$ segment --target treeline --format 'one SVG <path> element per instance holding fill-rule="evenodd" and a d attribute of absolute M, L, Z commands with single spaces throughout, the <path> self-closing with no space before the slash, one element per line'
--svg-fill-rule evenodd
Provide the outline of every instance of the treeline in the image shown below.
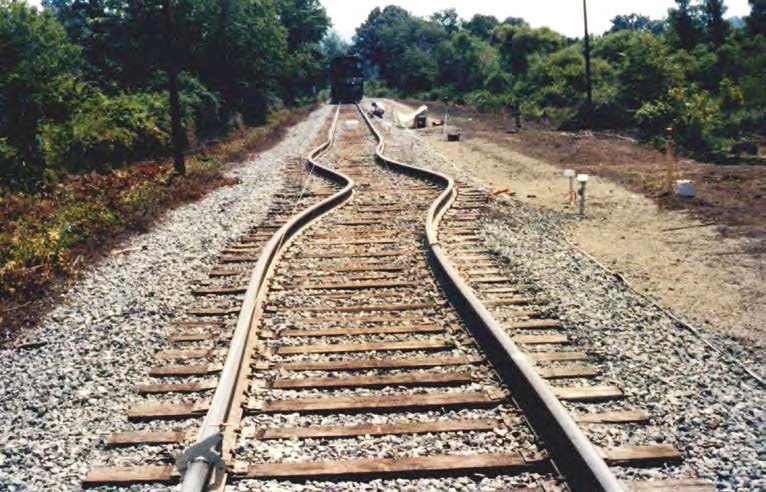
<path fill-rule="evenodd" d="M 171 137 L 170 88 L 178 88 L 183 142 L 188 146 L 244 124 L 263 122 L 269 110 L 282 104 L 298 104 L 313 100 L 326 81 L 327 56 L 321 43 L 331 22 L 319 0 L 45 0 L 41 11 L 20 0 L 0 0 L 0 189 L 35 190 L 64 173 L 110 169 L 138 159 L 167 154 Z"/>
<path fill-rule="evenodd" d="M 517 100 L 526 116 L 544 118 L 566 128 L 592 127 L 637 130 L 645 139 L 660 141 L 666 127 L 673 126 L 678 143 L 689 149 L 706 152 L 723 148 L 744 137 L 766 133 L 766 1 L 751 0 L 751 16 L 731 22 L 724 19 L 726 9 L 722 0 L 676 0 L 677 7 L 669 10 L 667 18 L 661 21 L 634 14 L 616 17 L 609 33 L 591 37 L 593 106 L 587 106 L 583 39 L 570 39 L 548 28 L 533 28 L 522 19 L 511 17 L 501 21 L 492 16 L 476 15 L 468 21 L 459 19 L 454 9 L 441 11 L 424 20 L 396 6 L 374 9 L 356 32 L 351 50 L 366 59 L 369 78 L 368 92 L 383 94 L 392 89 L 397 95 L 470 104 L 484 111 L 494 111 L 511 107 Z"/>

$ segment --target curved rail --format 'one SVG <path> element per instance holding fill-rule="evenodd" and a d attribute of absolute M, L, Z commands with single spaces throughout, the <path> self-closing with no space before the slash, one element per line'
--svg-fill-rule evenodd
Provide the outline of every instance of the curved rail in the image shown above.
<path fill-rule="evenodd" d="M 376 158 L 388 166 L 401 172 L 419 177 L 438 184 L 445 188 L 429 209 L 426 220 L 426 236 L 431 264 L 439 281 L 463 319 L 468 324 L 497 369 L 514 384 L 514 397 L 523 408 L 535 431 L 547 442 L 557 466 L 566 477 L 569 485 L 576 490 L 591 491 L 595 490 L 614 491 L 624 490 L 618 480 L 544 380 L 537 372 L 529 360 L 476 296 L 449 259 L 439 243 L 437 234 L 439 222 L 454 200 L 457 194 L 452 177 L 397 161 L 384 156 L 385 144 L 381 134 L 360 107 L 360 112 L 379 143 L 376 149 Z"/>
<path fill-rule="evenodd" d="M 232 340 L 214 396 L 194 446 L 203 446 L 207 442 L 214 442 L 216 436 L 222 437 L 221 426 L 226 422 L 234 400 L 240 371 L 245 357 L 252 324 L 256 321 L 256 313 L 263 301 L 267 285 L 266 281 L 288 241 L 316 219 L 347 201 L 353 193 L 354 183 L 352 179 L 341 173 L 320 165 L 314 160 L 331 146 L 337 126 L 340 106 L 338 106 L 325 142 L 310 152 L 306 159 L 306 165 L 311 171 L 343 186 L 340 191 L 293 216 L 274 234 L 264 247 L 256 264 L 250 279 Z M 183 476 L 181 490 L 185 492 L 200 492 L 206 489 L 210 474 L 215 464 L 209 454 L 218 452 L 213 449 L 204 449 L 201 457 L 189 456 L 191 461 Z"/>

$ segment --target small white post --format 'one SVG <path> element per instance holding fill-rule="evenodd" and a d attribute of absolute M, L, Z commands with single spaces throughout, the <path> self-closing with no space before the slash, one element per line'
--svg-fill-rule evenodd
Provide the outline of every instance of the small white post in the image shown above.
<path fill-rule="evenodd" d="M 574 182 L 576 174 L 575 170 L 571 169 L 564 169 L 563 175 L 568 178 L 569 182 L 568 200 L 570 205 L 575 205 L 576 195 L 574 186 Z"/>

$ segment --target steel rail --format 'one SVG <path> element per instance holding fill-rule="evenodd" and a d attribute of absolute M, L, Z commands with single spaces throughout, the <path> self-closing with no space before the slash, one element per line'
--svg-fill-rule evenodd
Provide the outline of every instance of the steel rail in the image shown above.
<path fill-rule="evenodd" d="M 455 307 L 494 364 L 496 369 L 512 384 L 513 396 L 522 407 L 535 432 L 545 440 L 552 459 L 564 475 L 570 488 L 579 491 L 620 491 L 624 490 L 616 477 L 541 376 L 537 372 L 529 360 L 473 292 L 449 259 L 438 241 L 438 226 L 444 214 L 451 206 L 457 195 L 453 179 L 443 174 L 397 161 L 384 155 L 385 143 L 381 134 L 363 110 L 359 110 L 377 140 L 376 159 L 391 168 L 403 173 L 416 176 L 443 186 L 444 190 L 429 208 L 426 219 L 425 229 L 430 262 L 437 278 Z"/>
<path fill-rule="evenodd" d="M 255 314 L 263 299 L 263 293 L 267 287 L 267 278 L 284 250 L 288 241 L 316 219 L 347 201 L 353 195 L 354 181 L 345 174 L 323 167 L 314 160 L 331 146 L 337 128 L 340 106 L 338 106 L 325 142 L 310 152 L 306 158 L 306 165 L 309 170 L 343 186 L 340 191 L 291 217 L 270 239 L 265 245 L 255 266 L 249 282 L 231 343 L 214 396 L 194 446 L 198 446 L 217 435 L 222 436 L 221 428 L 227 421 L 235 395 L 238 379 L 246 353 L 251 328 L 257 320 Z M 182 478 L 181 490 L 185 492 L 200 492 L 205 490 L 209 482 L 211 473 L 215 465 L 210 458 L 210 452 L 220 456 L 217 449 L 207 449 L 205 458 L 193 456 Z"/>

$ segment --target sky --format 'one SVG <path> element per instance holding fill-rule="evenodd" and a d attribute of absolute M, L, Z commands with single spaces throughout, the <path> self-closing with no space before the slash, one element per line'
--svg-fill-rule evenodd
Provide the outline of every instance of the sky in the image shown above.
<path fill-rule="evenodd" d="M 577 0 L 402 0 L 379 1 L 375 0 L 321 0 L 333 22 L 333 26 L 343 39 L 350 41 L 356 29 L 367 17 L 370 11 L 376 6 L 383 7 L 390 4 L 398 5 L 419 16 L 427 16 L 436 11 L 448 8 L 455 8 L 462 19 L 468 19 L 477 13 L 496 16 L 500 21 L 510 16 L 523 18 L 534 27 L 546 26 L 571 37 L 582 36 L 583 30 L 582 15 L 582 2 Z M 659 19 L 666 15 L 668 8 L 675 6 L 674 0 L 587 0 L 590 33 L 599 34 L 611 28 L 611 18 L 621 14 L 638 13 Z M 726 0 L 727 17 L 749 15 L 750 8 L 747 0 Z"/>

